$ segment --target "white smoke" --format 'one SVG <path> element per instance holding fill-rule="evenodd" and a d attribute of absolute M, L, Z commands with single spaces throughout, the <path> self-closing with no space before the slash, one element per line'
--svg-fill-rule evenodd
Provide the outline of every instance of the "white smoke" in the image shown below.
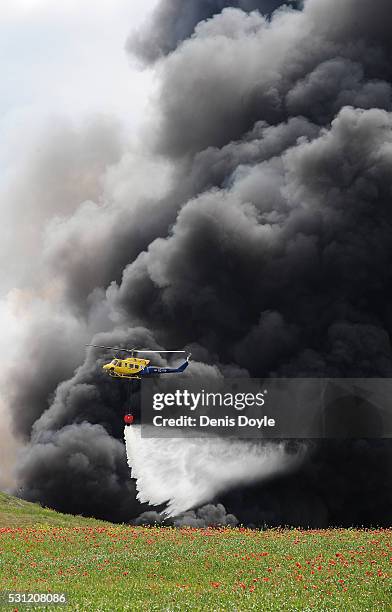
<path fill-rule="evenodd" d="M 12 433 L 10 418 L 7 412 L 4 404 L 0 399 L 0 437 L 1 441 L 0 450 L 0 490 L 11 491 L 15 485 L 15 477 L 14 470 L 16 459 L 22 445 L 16 441 Z"/>
<path fill-rule="evenodd" d="M 286 444 L 281 442 L 237 440 L 216 437 L 206 438 L 141 438 L 141 426 L 125 426 L 124 434 L 128 461 L 132 478 L 136 479 L 137 499 L 141 502 L 156 506 L 166 504 L 165 515 L 172 517 L 212 500 L 218 494 L 240 485 L 251 484 L 288 471 L 297 467 L 304 457 L 305 451 L 303 446 L 296 454 L 288 453 Z"/>

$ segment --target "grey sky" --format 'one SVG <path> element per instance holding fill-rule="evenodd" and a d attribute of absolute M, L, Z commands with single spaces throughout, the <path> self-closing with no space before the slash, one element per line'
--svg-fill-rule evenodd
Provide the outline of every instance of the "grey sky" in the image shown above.
<path fill-rule="evenodd" d="M 140 120 L 151 83 L 151 73 L 137 71 L 124 51 L 125 40 L 130 31 L 137 28 L 154 5 L 157 0 L 106 0 L 77 2 L 73 0 L 6 0 L 0 4 L 0 72 L 2 76 L 0 84 L 0 133 L 3 138 L 19 126 L 28 126 L 50 114 L 70 116 L 77 119 L 86 113 L 113 113 L 119 116 L 131 126 L 135 126 Z M 4 164 L 4 150 L 0 158 Z"/>

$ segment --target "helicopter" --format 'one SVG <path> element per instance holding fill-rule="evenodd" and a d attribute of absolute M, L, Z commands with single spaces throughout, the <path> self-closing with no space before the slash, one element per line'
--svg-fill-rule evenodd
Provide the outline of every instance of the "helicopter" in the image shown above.
<path fill-rule="evenodd" d="M 124 358 L 114 357 L 111 362 L 103 365 L 103 370 L 110 376 L 114 378 L 136 379 L 140 379 L 142 376 L 181 373 L 188 367 L 191 354 L 188 354 L 184 362 L 177 368 L 154 366 L 150 365 L 150 360 L 137 357 L 138 352 L 147 353 L 186 353 L 182 350 L 175 350 L 171 351 L 167 350 L 161 350 L 128 349 L 117 347 L 112 347 L 89 344 L 85 346 L 111 350 L 121 352 L 130 353 L 130 357 Z"/>
<path fill-rule="evenodd" d="M 181 373 L 188 367 L 191 354 L 189 353 L 183 363 L 176 368 L 155 366 L 150 365 L 150 360 L 137 357 L 138 352 L 147 353 L 186 353 L 182 350 L 175 350 L 171 351 L 167 350 L 148 350 L 132 348 L 133 349 L 127 349 L 119 347 L 111 347 L 91 344 L 87 344 L 86 346 L 128 353 L 131 355 L 126 358 L 115 357 L 108 363 L 104 364 L 102 368 L 111 378 L 128 379 L 129 383 L 128 401 L 130 400 L 132 389 L 131 385 L 133 380 L 140 380 L 143 376 Z M 124 421 L 126 426 L 130 426 L 134 421 L 134 416 L 130 413 L 124 414 Z"/>

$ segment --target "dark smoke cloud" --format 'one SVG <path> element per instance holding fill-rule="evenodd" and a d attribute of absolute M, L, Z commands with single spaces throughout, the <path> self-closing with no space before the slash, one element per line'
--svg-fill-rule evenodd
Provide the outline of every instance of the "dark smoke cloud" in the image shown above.
<path fill-rule="evenodd" d="M 104 427 L 84 422 L 66 426 L 57 431 L 46 431 L 44 436 L 33 437 L 31 447 L 22 455 L 19 466 L 24 475 L 25 482 L 30 484 L 23 489 L 23 496 L 32 501 L 37 501 L 46 506 L 65 512 L 84 515 L 95 515 L 101 518 L 125 522 L 135 509 L 139 510 L 141 505 L 136 502 L 134 483 L 130 480 L 126 465 L 125 450 L 122 442 L 110 436 Z"/>
<path fill-rule="evenodd" d="M 254 375 L 264 376 L 273 371 L 332 376 L 388 376 L 391 372 L 390 345 L 387 331 L 381 322 L 387 317 L 384 283 L 388 277 L 390 219 L 388 209 L 388 194 L 384 202 L 378 187 L 388 182 L 388 144 L 391 140 L 391 117 L 382 110 L 365 111 L 345 108 L 335 120 L 330 129 L 310 142 L 301 142 L 284 153 L 282 157 L 241 169 L 228 189 L 208 191 L 183 206 L 171 235 L 165 239 L 158 239 L 126 269 L 120 286 L 110 288 L 109 297 L 115 308 L 123 313 L 124 321 L 138 320 L 159 330 L 165 343 L 174 336 L 184 343 L 198 343 L 248 369 Z M 276 195 L 265 196 L 264 184 L 272 173 Z M 372 218 L 375 205 L 380 216 Z"/>
<path fill-rule="evenodd" d="M 164 515 L 155 511 L 147 511 L 142 514 L 132 522 L 136 525 L 141 525 L 148 526 L 161 525 L 179 527 L 191 527 L 195 528 L 214 527 L 234 527 L 239 524 L 237 518 L 232 514 L 227 513 L 225 507 L 221 504 L 208 504 L 194 511 L 188 511 L 174 518 L 169 519 L 165 519 Z"/>
<path fill-rule="evenodd" d="M 82 206 L 59 226 L 49 225 L 44 263 L 61 281 L 62 292 L 45 315 L 49 325 L 62 312 L 74 325 L 81 342 L 101 329 L 107 333 L 96 343 L 172 347 L 194 346 L 197 359 L 225 371 L 232 369 L 257 376 L 391 377 L 392 373 L 390 293 L 392 263 L 390 198 L 392 185 L 391 40 L 392 13 L 387 0 L 365 3 L 352 0 L 307 0 L 302 10 L 282 9 L 269 18 L 235 8 L 214 7 L 183 22 L 182 12 L 169 13 L 174 3 L 160 5 L 168 20 L 150 25 L 150 47 L 139 38 L 140 52 L 147 60 L 170 53 L 156 65 L 160 80 L 147 167 L 157 151 L 170 167 L 170 180 L 164 182 L 164 196 L 139 194 L 120 201 L 115 187 L 105 193 L 108 203 L 97 211 Z M 107 354 L 97 360 L 92 352 L 72 376 L 81 356 L 58 358 L 57 348 L 42 340 L 41 318 L 34 315 L 30 335 L 32 341 L 23 358 L 34 362 L 33 374 L 13 390 L 15 427 L 32 439 L 18 473 L 24 495 L 63 508 L 61 499 L 69 491 L 67 509 L 108 516 L 111 497 L 127 482 L 120 454 L 121 425 L 117 417 L 126 399 L 124 388 L 104 379 L 99 369 Z M 301 469 L 267 484 L 230 493 L 220 499 L 242 524 L 388 524 L 390 520 L 392 453 L 389 441 L 327 441 L 313 444 Z M 93 464 L 102 466 L 102 486 L 95 502 L 82 500 L 81 489 L 98 486 Z M 127 488 L 129 520 L 140 515 L 131 489 Z M 108 247 L 111 235 L 127 246 L 125 250 Z M 101 454 L 91 433 L 100 430 Z M 87 459 L 68 462 L 84 448 Z M 124 173 L 119 171 L 112 182 L 122 186 Z M 46 448 L 57 461 L 43 461 Z M 126 512 L 112 510 L 114 520 Z M 79 450 L 74 450 L 73 437 L 79 441 Z M 217 12 L 212 19 L 196 24 Z"/>
<path fill-rule="evenodd" d="M 230 512 L 237 513 L 242 523 L 255 526 L 301 525 L 307 528 L 324 528 L 330 526 L 389 526 L 392 495 L 390 484 L 391 468 L 391 445 L 389 440 L 358 440 L 354 441 L 324 440 L 313 444 L 310 460 L 292 475 L 279 477 L 260 488 L 244 488 L 232 494 L 226 494 L 220 498 Z"/>
<path fill-rule="evenodd" d="M 136 55 L 145 63 L 153 62 L 174 50 L 179 44 L 193 33 L 195 27 L 199 22 L 207 19 L 220 12 L 227 7 L 235 7 L 247 11 L 258 10 L 265 14 L 271 13 L 283 4 L 295 6 L 299 3 L 295 1 L 283 2 L 279 0 L 199 0 L 195 2 L 191 0 L 162 0 L 142 29 L 132 34 L 126 45 L 129 52 Z"/>
<path fill-rule="evenodd" d="M 325 31 L 325 24 L 320 22 L 316 9 L 321 10 L 323 3 L 318 0 L 307 4 L 304 12 L 282 11 L 274 17 L 272 24 L 258 13 L 247 14 L 236 9 L 226 9 L 212 20 L 199 24 L 193 38 L 188 40 L 160 66 L 162 81 L 159 103 L 160 122 L 156 147 L 165 154 L 175 157 L 200 151 L 211 145 L 221 147 L 233 140 L 239 139 L 261 119 L 271 124 L 278 124 L 293 116 L 301 115 L 321 125 L 331 121 L 343 104 L 368 108 L 377 107 L 390 109 L 391 93 L 390 83 L 380 79 L 380 72 L 374 61 L 375 54 L 383 54 L 382 61 L 390 62 L 389 48 L 378 49 L 375 41 L 364 49 L 364 42 L 355 29 L 347 39 L 342 39 L 340 32 Z M 367 15 L 369 30 L 378 28 L 371 15 Z"/>

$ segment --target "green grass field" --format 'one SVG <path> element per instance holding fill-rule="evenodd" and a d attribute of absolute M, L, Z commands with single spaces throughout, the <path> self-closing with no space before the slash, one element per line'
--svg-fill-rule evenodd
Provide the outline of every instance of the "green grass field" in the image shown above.
<path fill-rule="evenodd" d="M 52 510 L 44 508 L 36 504 L 31 503 L 6 494 L 0 491 L 0 528 L 11 527 L 17 527 L 21 528 L 35 526 L 62 527 L 69 527 L 85 525 L 92 526 L 105 525 L 107 523 L 93 519 L 58 513 Z"/>
<path fill-rule="evenodd" d="M 0 591 L 67 592 L 69 610 L 97 611 L 180 610 L 260 610 L 346 610 L 359 611 L 392 610 L 392 594 L 390 576 L 392 553 L 392 530 L 302 530 L 192 529 L 152 528 L 117 526 L 102 522 L 59 514 L 1 494 L 0 499 Z M 25 610 L 30 608 L 13 606 L 7 609 Z M 57 610 L 65 609 L 51 606 L 44 609 Z"/>

